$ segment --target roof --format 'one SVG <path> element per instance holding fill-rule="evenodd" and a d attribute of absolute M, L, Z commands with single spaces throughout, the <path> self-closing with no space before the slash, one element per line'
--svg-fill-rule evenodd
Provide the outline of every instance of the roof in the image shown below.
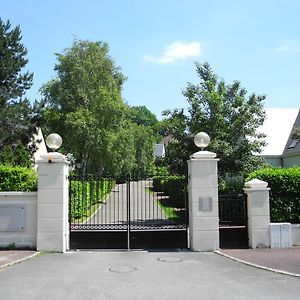
<path fill-rule="evenodd" d="M 300 153 L 300 140 L 292 138 L 292 135 L 295 128 L 300 128 L 300 111 L 299 109 L 298 115 L 296 119 L 290 134 L 284 149 L 284 153 L 283 151 L 284 156 L 293 155 L 293 154 Z"/>
<path fill-rule="evenodd" d="M 34 162 L 38 161 L 40 159 L 41 155 L 47 154 L 48 153 L 47 149 L 43 135 L 42 130 L 41 128 L 37 128 L 37 133 L 33 135 L 33 139 L 36 143 L 37 149 L 33 156 L 34 156 Z"/>
<path fill-rule="evenodd" d="M 298 108 L 294 109 L 270 108 L 266 108 L 266 119 L 264 123 L 258 130 L 266 135 L 266 139 L 267 145 L 263 149 L 260 155 L 267 156 L 278 156 L 282 155 L 285 148 L 288 140 L 291 135 L 297 116 L 299 117 L 300 110 Z"/>

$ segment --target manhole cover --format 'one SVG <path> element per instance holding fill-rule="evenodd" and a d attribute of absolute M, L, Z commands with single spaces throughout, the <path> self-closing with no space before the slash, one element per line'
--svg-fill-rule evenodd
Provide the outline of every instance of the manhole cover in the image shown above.
<path fill-rule="evenodd" d="M 167 256 L 163 257 L 159 257 L 158 260 L 162 262 L 167 262 L 171 263 L 182 262 L 182 258 L 178 257 L 170 256 Z"/>
<path fill-rule="evenodd" d="M 110 266 L 109 271 L 117 273 L 127 273 L 132 272 L 137 270 L 137 268 L 132 266 L 113 266 L 115 267 L 111 267 Z"/>

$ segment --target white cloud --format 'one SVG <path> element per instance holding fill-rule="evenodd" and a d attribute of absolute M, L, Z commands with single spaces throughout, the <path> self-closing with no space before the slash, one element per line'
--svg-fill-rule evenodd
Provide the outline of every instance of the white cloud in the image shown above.
<path fill-rule="evenodd" d="M 177 41 L 165 46 L 165 50 L 162 55 L 158 56 L 146 55 L 143 56 L 144 61 L 151 62 L 159 64 L 171 64 L 178 60 L 184 60 L 190 57 L 197 57 L 201 54 L 202 48 L 199 42 L 183 42 Z"/>
<path fill-rule="evenodd" d="M 277 52 L 286 53 L 300 53 L 300 41 L 298 40 L 289 40 L 282 42 L 279 46 L 275 48 L 276 53 Z"/>

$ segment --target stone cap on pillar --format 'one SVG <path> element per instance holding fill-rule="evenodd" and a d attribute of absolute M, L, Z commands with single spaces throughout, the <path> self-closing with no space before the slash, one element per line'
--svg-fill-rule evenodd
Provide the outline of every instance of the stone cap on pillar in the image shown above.
<path fill-rule="evenodd" d="M 191 159 L 214 159 L 216 157 L 216 153 L 215 153 L 208 151 L 199 151 L 195 153 L 190 156 Z"/>
<path fill-rule="evenodd" d="M 257 179 L 253 179 L 245 183 L 245 187 L 244 189 L 245 191 L 250 190 L 268 190 L 271 188 L 268 188 L 268 183 L 264 181 Z"/>
<path fill-rule="evenodd" d="M 38 165 L 40 163 L 53 163 L 62 162 L 69 163 L 67 159 L 63 154 L 56 152 L 51 152 L 47 154 L 45 154 L 40 156 L 40 160 L 37 161 Z"/>

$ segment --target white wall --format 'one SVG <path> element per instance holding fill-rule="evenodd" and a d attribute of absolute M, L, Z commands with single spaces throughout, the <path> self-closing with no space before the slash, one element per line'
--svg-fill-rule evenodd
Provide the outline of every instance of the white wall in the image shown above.
<path fill-rule="evenodd" d="M 300 154 L 292 156 L 284 156 L 283 159 L 283 167 L 287 168 L 296 166 L 300 166 Z"/>
<path fill-rule="evenodd" d="M 292 245 L 296 246 L 300 246 L 300 224 L 293 224 L 291 225 L 292 237 Z"/>
<path fill-rule="evenodd" d="M 17 248 L 36 248 L 37 232 L 37 192 L 0 192 L 0 247 L 6 247 L 14 243 Z"/>

